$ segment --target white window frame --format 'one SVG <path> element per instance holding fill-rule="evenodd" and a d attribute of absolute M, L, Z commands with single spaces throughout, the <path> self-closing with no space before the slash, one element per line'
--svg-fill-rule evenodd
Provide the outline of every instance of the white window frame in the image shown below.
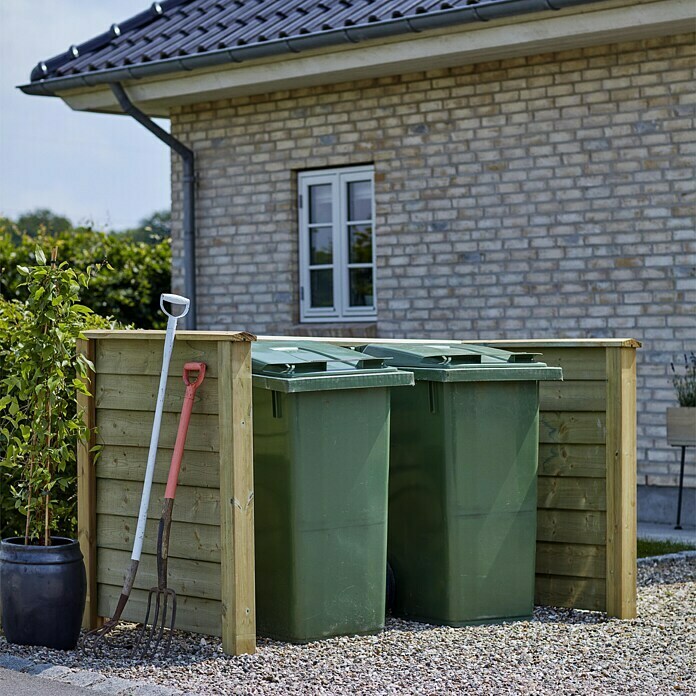
<path fill-rule="evenodd" d="M 374 186 L 374 166 L 359 166 L 298 173 L 299 213 L 299 234 L 300 318 L 301 322 L 349 322 L 374 321 L 377 316 L 375 205 Z M 333 269 L 333 307 L 311 308 L 309 221 L 309 187 L 329 183 L 332 187 L 332 244 L 333 252 L 332 263 L 324 266 Z M 370 263 L 349 263 L 348 210 L 347 184 L 351 182 L 369 180 L 372 188 L 371 205 L 371 221 L 351 221 L 352 225 L 361 222 L 370 224 L 372 228 L 372 258 Z M 372 268 L 373 278 L 373 307 L 349 307 L 349 268 Z"/>

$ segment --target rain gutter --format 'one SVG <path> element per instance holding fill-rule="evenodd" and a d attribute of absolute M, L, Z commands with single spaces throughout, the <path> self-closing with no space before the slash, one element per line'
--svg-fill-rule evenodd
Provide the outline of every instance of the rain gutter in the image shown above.
<path fill-rule="evenodd" d="M 41 78 L 19 87 L 26 94 L 56 96 L 60 91 L 157 76 L 178 71 L 188 71 L 268 57 L 366 41 L 477 22 L 484 22 L 529 13 L 563 9 L 604 0 L 499 0 L 495 2 L 476 2 L 463 8 L 454 8 L 352 26 L 348 25 L 340 28 L 211 51 L 202 54 L 169 58 L 136 65 L 91 71 L 80 75 L 51 78 Z M 31 76 L 49 73 L 52 61 L 67 62 L 81 47 L 72 46 L 68 54 L 38 65 Z M 112 27 L 111 33 L 104 34 L 106 43 L 117 35 L 118 27 Z"/>
<path fill-rule="evenodd" d="M 193 330 L 197 329 L 195 259 L 195 159 L 194 152 L 158 125 L 132 103 L 120 83 L 116 82 L 110 85 L 112 91 L 124 113 L 128 114 L 173 150 L 181 157 L 183 165 L 183 235 L 184 257 L 184 278 L 185 296 L 191 300 L 190 309 L 185 319 L 187 330 Z"/>

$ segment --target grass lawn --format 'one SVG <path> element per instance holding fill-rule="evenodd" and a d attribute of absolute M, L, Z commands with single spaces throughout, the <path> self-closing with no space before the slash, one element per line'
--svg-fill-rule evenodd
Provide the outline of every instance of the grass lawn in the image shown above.
<path fill-rule="evenodd" d="M 687 550 L 696 550 L 696 546 L 679 542 L 644 539 L 637 539 L 637 557 L 639 558 L 662 555 Z"/>

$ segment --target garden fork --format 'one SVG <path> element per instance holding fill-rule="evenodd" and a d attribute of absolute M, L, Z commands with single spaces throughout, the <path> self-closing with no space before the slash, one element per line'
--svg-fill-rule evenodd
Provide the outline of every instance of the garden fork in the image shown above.
<path fill-rule="evenodd" d="M 163 358 L 145 475 L 141 497 L 136 531 L 130 565 L 126 572 L 124 583 L 116 608 L 111 618 L 101 626 L 88 632 L 84 637 L 82 648 L 94 647 L 98 643 L 118 625 L 131 593 L 139 565 L 146 525 L 152 482 L 154 474 L 156 457 L 170 362 L 178 320 L 186 316 L 190 308 L 190 300 L 184 297 L 164 292 L 160 297 L 160 307 L 168 318 L 163 353 Z M 166 308 L 165 303 L 171 305 L 171 312 Z"/>
<path fill-rule="evenodd" d="M 175 445 L 168 476 L 161 518 L 159 523 L 157 545 L 157 585 L 149 590 L 146 614 L 139 637 L 134 648 L 136 652 L 142 644 L 141 655 L 157 652 L 167 624 L 169 631 L 164 652 L 169 653 L 176 617 L 177 600 L 175 591 L 167 586 L 167 571 L 170 535 L 173 508 L 180 468 L 183 456 L 185 443 L 196 391 L 204 380 L 206 368 L 206 364 L 193 362 L 184 364 L 183 377 L 186 389 Z M 154 601 L 154 614 L 148 630 L 148 625 Z M 198 372 L 195 381 L 191 382 L 190 373 Z M 168 608 L 171 603 L 171 619 L 168 624 Z"/>

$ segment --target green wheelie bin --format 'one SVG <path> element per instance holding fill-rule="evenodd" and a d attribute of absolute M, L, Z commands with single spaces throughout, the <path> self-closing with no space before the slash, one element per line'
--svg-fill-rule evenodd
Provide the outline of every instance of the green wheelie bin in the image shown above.
<path fill-rule="evenodd" d="M 388 557 L 395 576 L 394 614 L 408 619 L 453 626 L 527 618 L 532 614 L 534 597 L 538 445 L 539 380 L 562 380 L 562 368 L 548 367 L 529 353 L 512 353 L 482 346 L 433 342 L 429 344 L 373 344 L 362 348 L 367 354 L 391 359 L 390 364 L 413 371 L 417 383 L 413 390 L 395 390 L 392 401 L 389 507 Z"/>
<path fill-rule="evenodd" d="M 390 403 L 391 387 L 413 385 L 413 375 L 385 365 L 385 360 L 328 344 L 298 341 L 260 341 L 252 347 L 254 437 L 255 533 L 257 633 L 288 642 L 301 643 L 332 636 L 376 633 L 384 627 L 385 599 Z"/>

